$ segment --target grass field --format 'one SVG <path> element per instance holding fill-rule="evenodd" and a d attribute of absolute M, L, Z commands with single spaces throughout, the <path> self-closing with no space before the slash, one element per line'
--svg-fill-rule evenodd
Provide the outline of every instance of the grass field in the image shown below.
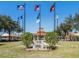
<path fill-rule="evenodd" d="M 75 58 L 79 57 L 79 42 L 74 42 L 73 41 L 71 42 L 66 41 L 68 42 L 65 41 L 61 41 L 57 44 L 58 48 L 56 50 L 48 51 L 26 51 L 25 47 L 21 41 L 17 42 L 4 42 L 0 43 L 0 58 L 4 58 L 2 57 L 7 58 L 11 58 L 9 57 L 16 58 L 28 57 L 32 58 L 31 57 L 33 58 L 40 57 L 38 58 L 43 57 L 50 57 L 48 58 L 53 57 L 61 58 L 60 57 L 62 58 L 67 57 L 68 58 L 73 57 L 71 58 L 75 57 Z"/>

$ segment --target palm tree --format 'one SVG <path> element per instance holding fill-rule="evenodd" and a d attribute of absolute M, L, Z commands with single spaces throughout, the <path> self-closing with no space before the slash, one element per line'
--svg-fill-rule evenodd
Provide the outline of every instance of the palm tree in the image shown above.
<path fill-rule="evenodd" d="M 10 16 L 0 16 L 0 20 L 1 24 L 0 22 L 0 28 L 1 30 L 4 29 L 4 32 L 8 32 L 9 36 L 9 42 L 11 38 L 10 35 L 11 37 L 11 32 L 14 31 L 18 31 L 21 29 L 19 24 L 15 21 L 12 20 Z M 17 30 L 18 28 L 19 30 Z"/>
<path fill-rule="evenodd" d="M 65 22 L 68 27 L 68 30 L 71 31 L 73 30 L 74 26 L 74 19 L 71 14 L 68 18 L 66 18 Z"/>
<path fill-rule="evenodd" d="M 3 19 L 1 15 L 0 16 L 0 31 L 2 31 L 4 26 L 4 24 L 3 24 L 5 20 Z"/>
<path fill-rule="evenodd" d="M 74 20 L 72 16 L 70 14 L 70 16 L 66 18 L 64 23 L 61 23 L 59 27 L 58 28 L 57 32 L 62 36 L 63 36 L 64 39 L 65 37 L 68 33 L 70 30 L 71 32 L 74 27 Z"/>
<path fill-rule="evenodd" d="M 77 12 L 75 15 L 74 21 L 74 25 L 75 29 L 79 31 L 79 14 Z"/>

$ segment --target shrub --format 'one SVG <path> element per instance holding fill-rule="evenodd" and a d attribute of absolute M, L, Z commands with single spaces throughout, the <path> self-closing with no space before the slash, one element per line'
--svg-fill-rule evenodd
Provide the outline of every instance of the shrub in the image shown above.
<path fill-rule="evenodd" d="M 54 32 L 47 32 L 45 38 L 46 42 L 50 45 L 48 46 L 52 48 L 53 47 L 55 47 L 55 44 L 59 41 L 58 38 L 58 34 Z"/>
<path fill-rule="evenodd" d="M 21 39 L 26 47 L 28 48 L 31 47 L 32 41 L 32 34 L 33 33 L 27 32 L 22 34 Z"/>
<path fill-rule="evenodd" d="M 79 41 L 79 36 L 73 36 L 74 41 Z"/>

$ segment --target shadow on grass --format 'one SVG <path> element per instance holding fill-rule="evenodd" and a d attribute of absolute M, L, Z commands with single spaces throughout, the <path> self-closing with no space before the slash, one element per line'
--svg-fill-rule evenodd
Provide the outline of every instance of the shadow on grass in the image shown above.
<path fill-rule="evenodd" d="M 47 50 L 53 50 L 51 51 L 58 49 L 58 46 L 51 46 L 47 48 L 49 49 Z"/>
<path fill-rule="evenodd" d="M 20 41 L 22 40 L 0 40 L 0 42 L 15 42 Z"/>
<path fill-rule="evenodd" d="M 1 46 L 6 44 L 0 43 L 0 47 Z"/>
<path fill-rule="evenodd" d="M 27 48 L 23 49 L 26 50 L 28 52 L 39 52 L 37 51 L 42 52 L 46 52 L 53 51 L 59 48 L 57 47 L 59 46 L 55 46 L 51 47 L 48 47 L 48 48 L 44 50 L 45 49 L 39 49 Z"/>

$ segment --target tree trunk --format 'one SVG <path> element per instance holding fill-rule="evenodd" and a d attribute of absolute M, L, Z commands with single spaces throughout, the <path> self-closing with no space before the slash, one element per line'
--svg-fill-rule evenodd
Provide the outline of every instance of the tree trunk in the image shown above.
<path fill-rule="evenodd" d="M 9 36 L 9 41 L 11 41 L 11 32 L 9 28 L 8 32 Z"/>

